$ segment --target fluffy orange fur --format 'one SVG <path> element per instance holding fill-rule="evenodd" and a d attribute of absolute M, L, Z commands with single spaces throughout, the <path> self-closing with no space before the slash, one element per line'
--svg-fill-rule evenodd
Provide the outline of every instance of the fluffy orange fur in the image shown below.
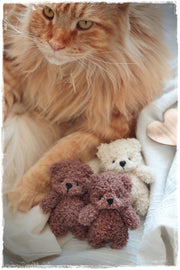
<path fill-rule="evenodd" d="M 6 120 L 14 102 L 22 102 L 27 111 L 34 111 L 51 124 L 57 124 L 61 130 L 62 136 L 52 149 L 48 152 L 22 177 L 9 197 L 12 204 L 22 211 L 27 211 L 41 200 L 50 188 L 48 171 L 51 164 L 68 158 L 87 161 L 95 155 L 97 147 L 101 142 L 109 142 L 119 138 L 132 136 L 134 132 L 134 124 L 139 111 L 154 98 L 161 93 L 162 84 L 168 73 L 168 69 L 166 61 L 167 55 L 167 50 L 163 43 L 163 38 L 159 10 L 156 4 L 146 4 L 68 3 L 51 4 L 46 5 L 53 11 L 54 19 L 49 19 L 43 15 L 43 5 L 16 5 L 8 4 L 4 5 L 4 90 L 5 110 L 4 115 Z M 93 26 L 86 30 L 78 29 L 77 25 L 80 20 L 91 21 Z"/>

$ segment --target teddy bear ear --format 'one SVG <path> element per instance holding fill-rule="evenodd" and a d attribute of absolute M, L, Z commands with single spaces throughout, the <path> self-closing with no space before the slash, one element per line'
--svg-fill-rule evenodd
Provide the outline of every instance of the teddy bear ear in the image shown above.
<path fill-rule="evenodd" d="M 60 163 L 54 163 L 50 168 L 50 176 L 53 177 L 57 175 L 59 175 L 60 171 L 61 173 L 62 168 L 62 164 Z"/>
<path fill-rule="evenodd" d="M 132 188 L 132 182 L 129 176 L 125 174 L 124 175 L 120 175 L 121 179 L 120 180 L 122 181 L 124 186 L 126 190 L 130 193 Z"/>
<path fill-rule="evenodd" d="M 141 150 L 141 145 L 139 141 L 140 140 L 138 140 L 135 138 L 126 139 L 129 141 L 129 145 L 130 145 L 136 150 L 134 151 L 140 152 Z"/>
<path fill-rule="evenodd" d="M 99 144 L 101 145 L 97 147 L 98 150 L 96 154 L 99 159 L 101 160 L 107 152 L 109 148 L 109 146 L 106 142 L 105 144 Z"/>
<path fill-rule="evenodd" d="M 84 173 L 87 178 L 88 178 L 95 173 L 93 171 L 91 168 L 88 164 L 82 163 L 81 162 L 80 170 L 83 170 Z"/>
<path fill-rule="evenodd" d="M 87 185 L 88 189 L 91 189 L 94 185 L 100 181 L 100 176 L 98 174 L 94 174 L 92 175 L 91 175 L 89 179 L 87 181 Z"/>

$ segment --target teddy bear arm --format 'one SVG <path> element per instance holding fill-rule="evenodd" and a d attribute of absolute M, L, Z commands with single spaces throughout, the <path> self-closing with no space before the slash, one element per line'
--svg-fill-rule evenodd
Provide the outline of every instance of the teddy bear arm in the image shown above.
<path fill-rule="evenodd" d="M 91 204 L 89 204 L 82 208 L 81 212 L 80 210 L 79 219 L 79 223 L 85 226 L 90 226 L 91 224 L 98 215 L 98 210 L 96 210 L 94 206 Z"/>
<path fill-rule="evenodd" d="M 54 191 L 50 191 L 52 192 L 48 193 L 46 197 L 40 202 L 40 206 L 43 211 L 45 214 L 50 213 L 55 206 L 56 206 L 60 199 L 60 195 L 56 192 Z"/>
<path fill-rule="evenodd" d="M 139 166 L 136 170 L 136 173 L 139 178 L 144 182 L 148 184 L 149 184 L 153 183 L 154 179 L 153 173 L 151 169 L 150 167 L 149 169 L 149 167 L 145 165 L 143 165 Z"/>
<path fill-rule="evenodd" d="M 85 205 L 88 205 L 90 201 L 89 193 L 88 192 L 84 194 L 82 200 L 83 200 Z"/>
<path fill-rule="evenodd" d="M 140 223 L 140 219 L 138 215 L 137 215 L 135 211 L 132 207 L 133 206 L 129 206 L 125 208 L 120 212 L 122 218 L 124 222 L 128 227 L 129 229 L 134 230 L 139 227 Z"/>

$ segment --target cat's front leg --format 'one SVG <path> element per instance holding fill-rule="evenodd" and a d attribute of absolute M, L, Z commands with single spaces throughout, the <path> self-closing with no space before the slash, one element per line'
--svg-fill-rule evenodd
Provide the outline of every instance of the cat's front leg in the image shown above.
<path fill-rule="evenodd" d="M 49 169 L 52 164 L 58 162 L 68 159 L 73 159 L 83 161 L 85 162 L 91 159 L 95 154 L 97 150 L 97 147 L 100 143 L 100 139 L 94 134 L 89 132 L 83 131 L 79 131 L 63 138 L 32 167 L 20 180 L 15 187 L 15 188 L 9 195 L 9 199 L 11 204 L 13 208 L 18 209 L 25 212 L 29 210 L 33 206 L 39 203 L 50 190 L 50 184 Z"/>

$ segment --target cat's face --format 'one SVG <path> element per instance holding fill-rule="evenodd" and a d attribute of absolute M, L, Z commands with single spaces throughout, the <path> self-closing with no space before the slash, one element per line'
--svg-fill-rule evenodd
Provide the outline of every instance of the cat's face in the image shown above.
<path fill-rule="evenodd" d="M 97 53 L 112 51 L 115 47 L 115 42 L 120 42 L 121 36 L 121 32 L 120 28 L 123 20 L 122 18 L 124 15 L 123 8 L 116 4 L 96 3 L 97 4 L 87 3 L 64 3 L 56 4 L 50 3 L 52 4 L 40 5 L 33 5 L 30 10 L 29 15 L 29 23 L 28 30 L 33 38 L 36 45 L 41 52 L 48 61 L 53 64 L 60 65 L 74 61 L 82 61 L 83 58 L 93 62 Z"/>

